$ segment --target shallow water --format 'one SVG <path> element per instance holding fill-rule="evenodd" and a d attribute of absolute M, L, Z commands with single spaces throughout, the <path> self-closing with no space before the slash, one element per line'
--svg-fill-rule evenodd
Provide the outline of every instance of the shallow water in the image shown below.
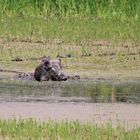
<path fill-rule="evenodd" d="M 140 82 L 138 81 L 123 81 L 115 80 L 117 81 L 109 80 L 99 80 L 95 79 L 89 80 L 83 79 L 85 80 L 79 80 L 77 81 L 71 80 L 64 82 L 45 82 L 41 83 L 28 81 L 13 81 L 1 80 L 0 83 L 0 102 L 52 102 L 84 102 L 89 103 L 114 102 L 119 102 L 136 103 L 140 103 Z"/>

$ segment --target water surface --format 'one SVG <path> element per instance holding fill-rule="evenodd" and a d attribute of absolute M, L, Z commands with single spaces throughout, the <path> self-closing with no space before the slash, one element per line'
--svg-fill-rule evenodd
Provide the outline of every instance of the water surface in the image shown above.
<path fill-rule="evenodd" d="M 0 102 L 84 102 L 89 103 L 114 102 L 119 102 L 136 103 L 140 103 L 140 82 L 138 81 L 123 81 L 115 80 L 117 81 L 109 80 L 94 80 L 96 79 L 90 80 L 86 79 L 84 80 L 80 80 L 76 81 L 72 80 L 64 82 L 43 82 L 41 83 L 29 81 L 7 81 L 1 80 L 0 83 Z"/>

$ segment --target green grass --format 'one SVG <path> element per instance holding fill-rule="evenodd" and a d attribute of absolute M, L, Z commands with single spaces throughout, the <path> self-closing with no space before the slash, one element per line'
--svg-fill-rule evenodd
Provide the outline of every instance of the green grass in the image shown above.
<path fill-rule="evenodd" d="M 21 40 L 42 41 L 46 41 L 51 40 L 58 39 L 64 42 L 75 43 L 80 43 L 84 41 L 88 42 L 91 40 L 108 40 L 113 42 L 128 41 L 135 42 L 139 42 L 140 36 L 139 31 L 140 33 L 139 25 L 140 27 L 140 20 L 133 20 L 132 18 L 124 20 L 108 19 L 97 19 L 93 17 L 85 18 L 79 18 L 81 17 L 73 18 L 46 18 L 38 17 L 40 18 L 30 16 L 24 17 L 13 16 L 11 17 L 4 17 L 0 22 L 0 36 L 8 39 L 12 38 L 16 38 L 17 40 Z"/>
<path fill-rule="evenodd" d="M 28 15 L 39 16 L 57 16 L 61 17 L 70 16 L 87 16 L 91 15 L 93 16 L 106 18 L 107 17 L 123 18 L 133 16 L 134 18 L 138 18 L 139 15 L 140 17 L 140 1 L 138 0 L 132 0 L 134 1 L 128 0 L 62 0 L 35 0 L 17 0 L 19 1 L 13 0 L 10 1 L 6 0 L 1 0 L 0 8 L 1 10 L 0 15 L 4 15 L 10 16 L 14 14 L 15 15 L 24 16 Z"/>
<path fill-rule="evenodd" d="M 140 21 L 140 0 L 134 0 L 133 1 L 127 0 L 105 0 L 101 1 L 95 0 L 63 0 L 65 1 L 57 0 L 52 1 L 50 0 L 26 0 L 22 1 L 22 0 L 17 1 L 13 0 L 9 1 L 5 0 L 1 0 L 0 7 L 0 36 L 8 38 L 26 39 L 37 40 L 45 40 L 60 39 L 67 42 L 75 43 L 90 39 L 95 40 L 102 40 L 100 39 L 115 41 L 113 42 L 129 40 L 134 41 L 139 41 L 140 37 L 139 31 Z"/>
<path fill-rule="evenodd" d="M 128 131 L 127 128 L 124 128 L 119 125 L 115 128 L 112 127 L 111 124 L 108 124 L 107 127 L 102 127 L 104 126 L 99 127 L 93 124 L 82 124 L 77 121 L 73 122 L 66 122 L 68 121 L 60 122 L 56 122 L 52 121 L 46 122 L 37 122 L 36 120 L 30 119 L 25 120 L 21 119 L 19 121 L 13 120 L 3 121 L 5 120 L 0 120 L 0 137 L 1 139 L 12 140 L 12 139 L 17 140 L 24 140 L 33 139 L 37 140 L 41 139 L 58 140 L 94 140 L 92 139 L 101 140 L 136 140 L 140 139 L 140 128 L 133 129 Z"/>

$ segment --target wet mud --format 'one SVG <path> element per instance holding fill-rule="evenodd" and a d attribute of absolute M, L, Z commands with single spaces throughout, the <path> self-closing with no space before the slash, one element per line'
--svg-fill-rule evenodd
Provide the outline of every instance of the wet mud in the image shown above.
<path fill-rule="evenodd" d="M 73 103 L 75 102 L 67 103 L 47 103 L 43 102 L 43 103 L 39 102 L 37 103 L 31 102 L 33 103 L 21 102 L 1 102 L 0 105 L 0 118 L 3 119 L 8 119 L 15 118 L 17 119 L 22 118 L 26 119 L 27 118 L 31 118 L 42 121 L 54 120 L 55 121 L 77 121 L 77 120 L 82 123 L 95 123 L 98 125 L 104 125 L 111 122 L 113 126 L 117 125 L 119 123 L 124 125 L 128 125 L 130 128 L 133 127 L 140 127 L 140 115 L 139 117 L 140 111 L 140 104 L 129 104 L 117 103 L 113 104 L 107 103 Z"/>

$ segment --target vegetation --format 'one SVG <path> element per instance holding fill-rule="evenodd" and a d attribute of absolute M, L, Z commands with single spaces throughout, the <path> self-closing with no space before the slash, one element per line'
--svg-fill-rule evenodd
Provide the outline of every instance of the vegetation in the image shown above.
<path fill-rule="evenodd" d="M 24 16 L 28 15 L 39 16 L 56 16 L 60 17 L 71 16 L 89 16 L 91 15 L 97 17 L 101 17 L 105 18 L 108 17 L 123 18 L 133 16 L 134 18 L 138 18 L 139 15 L 140 17 L 140 7 L 139 9 L 140 4 L 139 0 L 132 0 L 134 1 L 128 0 L 102 0 L 62 0 L 23 0 L 25 1 L 20 0 L 16 1 L 17 0 L 1 0 L 1 11 L 0 13 L 3 15 L 10 15 L 8 16 L 15 15 Z"/>
<path fill-rule="evenodd" d="M 0 135 L 1 139 L 11 140 L 14 139 L 14 140 L 18 139 L 22 140 L 27 139 L 25 140 L 36 139 L 46 139 L 55 140 L 59 139 L 64 140 L 90 140 L 94 139 L 99 140 L 107 140 L 105 139 L 112 140 L 129 140 L 133 139 L 134 140 L 138 140 L 140 137 L 140 128 L 137 128 L 133 130 L 127 131 L 125 130 L 128 130 L 118 125 L 118 127 L 114 128 L 109 123 L 107 127 L 99 127 L 93 124 L 81 124 L 78 122 L 61 122 L 59 123 L 51 121 L 47 122 L 38 122 L 32 119 L 25 120 L 21 119 L 19 121 L 13 120 L 4 121 L 0 120 Z"/>
<path fill-rule="evenodd" d="M 123 21 L 122 20 L 104 19 L 85 18 L 79 18 L 81 17 L 73 18 L 63 18 L 59 19 L 57 18 L 53 18 L 45 19 L 41 17 L 37 18 L 38 17 L 19 17 L 15 16 L 17 17 L 7 17 L 3 18 L 0 22 L 0 28 L 1 26 L 0 33 L 1 37 L 7 38 L 8 39 L 13 38 L 19 40 L 23 39 L 29 41 L 46 41 L 50 40 L 59 39 L 65 42 L 76 43 L 82 43 L 82 41 L 90 42 L 88 41 L 91 40 L 108 40 L 113 42 L 128 41 L 135 42 L 139 42 L 140 36 L 139 32 L 140 32 L 139 28 L 140 24 L 139 20 L 127 19 Z"/>
<path fill-rule="evenodd" d="M 1 0 L 0 7 L 0 36 L 10 38 L 14 38 L 21 39 L 42 40 L 54 39 L 58 38 L 70 42 L 82 42 L 82 40 L 90 40 L 88 39 L 99 40 L 103 39 L 105 40 L 122 41 L 128 40 L 135 41 L 139 41 L 140 36 L 139 31 L 140 21 L 139 17 L 140 17 L 140 0 L 103 0 L 105 1 L 99 0 L 39 0 L 17 0 L 19 1 L 13 0 Z"/>

